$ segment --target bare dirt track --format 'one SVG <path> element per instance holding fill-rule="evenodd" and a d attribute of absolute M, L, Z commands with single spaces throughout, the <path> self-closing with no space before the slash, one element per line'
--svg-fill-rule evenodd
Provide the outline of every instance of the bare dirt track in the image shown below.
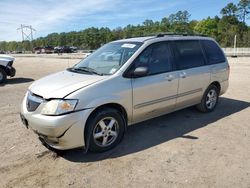
<path fill-rule="evenodd" d="M 226 94 L 221 96 L 219 104 L 214 112 L 207 114 L 198 113 L 194 108 L 189 108 L 129 127 L 124 139 L 121 144 L 111 151 L 100 154 L 85 153 L 78 149 L 69 151 L 59 156 L 42 146 L 34 133 L 24 127 L 19 119 L 20 104 L 28 87 L 33 81 L 51 73 L 62 70 L 78 62 L 78 59 L 64 59 L 29 57 L 18 57 L 14 64 L 18 74 L 0 87 L 0 187 L 111 187 L 231 187 L 239 187 L 250 188 L 250 58 L 229 59 L 231 67 L 230 86 Z"/>

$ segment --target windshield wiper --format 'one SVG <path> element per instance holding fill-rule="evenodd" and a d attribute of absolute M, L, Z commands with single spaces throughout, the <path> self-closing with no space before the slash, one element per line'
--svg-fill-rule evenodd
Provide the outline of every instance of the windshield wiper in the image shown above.
<path fill-rule="evenodd" d="M 76 71 L 82 71 L 87 72 L 98 75 L 103 76 L 103 74 L 98 72 L 94 69 L 89 67 L 76 67 L 78 68 L 73 67 L 72 69 L 71 67 L 71 70 Z"/>

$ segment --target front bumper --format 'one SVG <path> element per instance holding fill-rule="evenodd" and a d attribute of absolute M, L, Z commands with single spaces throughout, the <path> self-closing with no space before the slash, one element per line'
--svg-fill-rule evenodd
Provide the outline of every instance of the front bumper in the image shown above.
<path fill-rule="evenodd" d="M 60 150 L 64 150 L 81 147 L 85 147 L 84 131 L 85 125 L 88 117 L 92 110 L 89 109 L 72 113 L 66 115 L 56 116 L 48 116 L 40 114 L 41 106 L 36 111 L 32 112 L 28 112 L 26 106 L 26 96 L 22 104 L 21 111 L 21 118 L 26 127 L 31 129 L 38 135 L 40 139 L 44 140 L 48 145 L 52 147 Z"/>

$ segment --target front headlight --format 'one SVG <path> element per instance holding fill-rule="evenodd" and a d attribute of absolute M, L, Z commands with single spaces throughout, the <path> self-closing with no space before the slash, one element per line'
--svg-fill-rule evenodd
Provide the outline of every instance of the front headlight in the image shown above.
<path fill-rule="evenodd" d="M 77 104 L 78 100 L 62 100 L 57 99 L 49 101 L 48 101 L 43 108 L 41 112 L 44 115 L 59 115 L 67 113 L 74 111 L 75 108 Z"/>

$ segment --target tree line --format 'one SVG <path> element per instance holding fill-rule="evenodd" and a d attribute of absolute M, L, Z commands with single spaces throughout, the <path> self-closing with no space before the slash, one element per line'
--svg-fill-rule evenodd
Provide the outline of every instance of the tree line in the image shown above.
<path fill-rule="evenodd" d="M 222 47 L 233 47 L 234 37 L 237 34 L 237 47 L 250 47 L 250 27 L 246 24 L 246 20 L 250 18 L 250 0 L 240 0 L 238 4 L 228 3 L 220 12 L 221 16 L 209 17 L 200 21 L 194 20 L 190 20 L 190 13 L 187 11 L 180 11 L 163 18 L 159 21 L 155 21 L 148 19 L 141 24 L 135 25 L 128 25 L 125 27 L 119 27 L 115 29 L 111 29 L 106 27 L 99 28 L 91 27 L 78 32 L 74 31 L 70 32 L 54 33 L 50 34 L 45 37 L 40 37 L 32 41 L 32 43 L 29 41 L 18 42 L 14 41 L 8 42 L 0 42 L 0 50 L 3 51 L 30 50 L 34 47 L 49 46 L 75 46 L 81 49 L 86 49 L 93 50 L 108 42 L 119 39 L 143 36 L 169 32 L 171 33 L 202 34 L 207 35 L 216 39 Z"/>

